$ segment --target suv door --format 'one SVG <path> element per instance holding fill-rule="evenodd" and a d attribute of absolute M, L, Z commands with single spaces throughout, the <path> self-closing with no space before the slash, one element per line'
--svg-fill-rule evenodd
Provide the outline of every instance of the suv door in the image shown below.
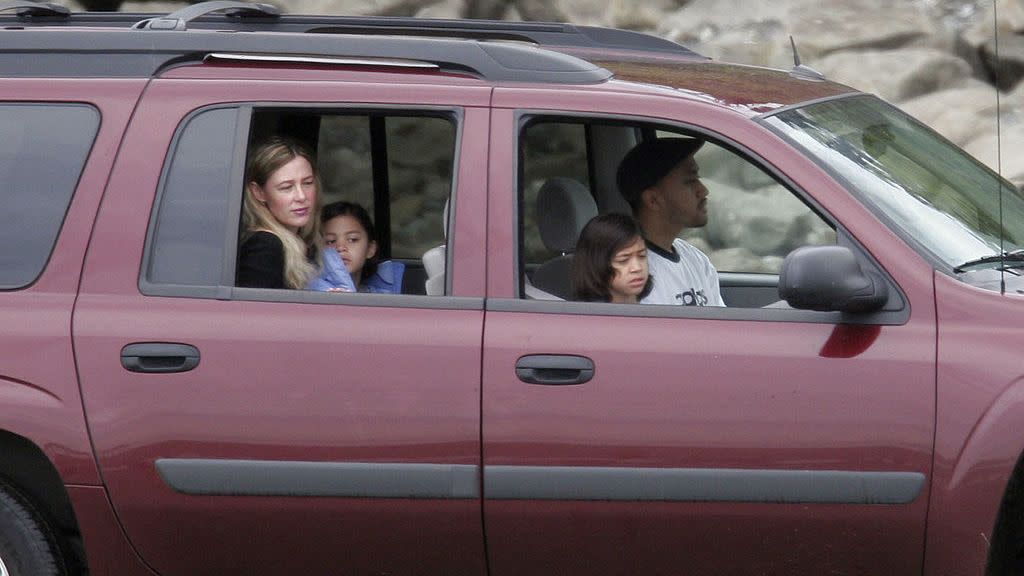
<path fill-rule="evenodd" d="M 485 523 L 491 574 L 686 574 L 920 573 L 931 461 L 935 384 L 935 321 L 930 268 L 857 205 L 825 173 L 748 118 L 717 106 L 672 98 L 576 92 L 571 105 L 544 90 L 497 89 L 492 124 L 489 278 L 484 347 L 483 429 Z M 862 262 L 889 276 L 905 300 L 901 315 L 873 321 L 829 313 L 767 308 L 706 308 L 551 301 L 521 298 L 520 225 L 532 208 L 519 203 L 527 185 L 520 182 L 522 129 L 538 117 L 679 131 L 704 137 L 749 159 L 817 210 L 858 253 Z M 591 165 L 590 175 L 614 174 L 614 167 Z M 594 157 L 604 148 L 590 141 Z"/>
<path fill-rule="evenodd" d="M 479 397 L 483 280 L 483 212 L 488 90 L 472 86 L 402 85 L 394 74 L 382 85 L 350 82 L 262 81 L 245 69 L 236 71 L 239 81 L 188 80 L 188 69 L 153 82 L 137 110 L 108 186 L 87 257 L 73 328 L 86 412 L 99 465 L 116 511 L 139 555 L 163 575 L 256 574 L 484 573 L 479 493 Z M 253 115 L 249 102 L 284 109 L 412 113 L 425 109 L 452 119 L 457 135 L 449 175 L 455 180 L 448 251 L 459 255 L 443 296 L 322 293 L 233 288 L 243 163 Z"/>

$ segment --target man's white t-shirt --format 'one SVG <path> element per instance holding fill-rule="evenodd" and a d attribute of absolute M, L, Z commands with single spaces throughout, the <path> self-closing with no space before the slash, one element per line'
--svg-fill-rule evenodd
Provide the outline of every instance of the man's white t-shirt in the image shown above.
<path fill-rule="evenodd" d="M 647 304 L 702 306 L 726 306 L 720 295 L 719 279 L 717 271 L 706 255 L 693 246 L 678 237 L 673 243 L 673 254 L 647 241 L 649 271 L 653 278 L 653 290 L 640 302 Z"/>

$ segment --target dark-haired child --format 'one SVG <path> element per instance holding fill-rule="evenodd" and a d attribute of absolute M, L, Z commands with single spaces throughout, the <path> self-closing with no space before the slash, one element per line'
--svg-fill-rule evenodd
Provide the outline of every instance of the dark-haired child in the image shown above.
<path fill-rule="evenodd" d="M 359 292 L 389 293 L 396 294 L 401 293 L 404 266 L 401 262 L 389 261 L 380 262 L 378 258 L 378 250 L 373 223 L 367 211 L 359 204 L 341 201 L 328 204 L 321 212 L 321 229 L 326 247 L 336 250 L 356 287 Z M 324 273 L 329 271 L 326 266 Z"/>
<path fill-rule="evenodd" d="M 621 303 L 636 303 L 652 290 L 653 282 L 648 270 L 646 246 L 639 227 L 633 218 L 624 214 L 610 213 L 594 217 L 584 227 L 578 240 L 572 263 L 572 276 L 573 292 L 575 300 Z"/>

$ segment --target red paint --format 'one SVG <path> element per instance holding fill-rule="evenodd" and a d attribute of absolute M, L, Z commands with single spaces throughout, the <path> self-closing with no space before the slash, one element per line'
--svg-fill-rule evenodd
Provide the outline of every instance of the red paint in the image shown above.
<path fill-rule="evenodd" d="M 489 85 L 481 79 L 435 74 L 218 64 L 176 68 L 147 86 L 145 80 L 2 79 L 4 101 L 86 101 L 101 111 L 102 126 L 49 264 L 37 283 L 23 290 L 0 292 L 0 416 L 4 429 L 36 443 L 52 463 L 67 488 L 93 574 L 364 573 L 486 574 L 756 573 L 981 574 L 1006 481 L 1023 450 L 1024 372 L 1019 358 L 1021 297 L 973 289 L 935 271 L 832 178 L 750 117 L 770 105 L 843 93 L 846 87 L 793 81 L 782 73 L 660 60 L 646 71 L 619 63 L 620 79 L 592 86 Z M 704 313 L 624 317 L 569 313 L 556 305 L 539 312 L 305 304 L 143 296 L 137 285 L 150 213 L 168 151 L 182 119 L 203 106 L 236 103 L 301 103 L 329 107 L 428 107 L 458 115 L 460 143 L 451 248 L 453 295 L 479 304 L 517 296 L 518 112 L 626 118 L 700 129 L 741 146 L 808 194 L 872 255 L 897 284 L 911 311 L 905 324 L 881 327 L 794 321 L 786 317 L 720 319 Z M 229 497 L 185 496 L 166 487 L 153 466 L 158 457 L 487 465 L 890 471 L 921 473 L 927 484 L 912 503 L 897 506 Z M 121 369 L 118 353 L 126 343 L 180 341 L 201 349 L 200 368 L 176 375 L 138 375 Z M 594 360 L 595 377 L 583 386 L 527 386 L 515 376 L 515 361 L 526 354 L 573 354 Z M 685 91 L 644 84 L 665 77 Z"/>
<path fill-rule="evenodd" d="M 820 351 L 818 355 L 828 358 L 853 358 L 860 355 L 869 349 L 878 338 L 882 330 L 881 326 L 869 326 L 841 324 L 836 326 Z"/>

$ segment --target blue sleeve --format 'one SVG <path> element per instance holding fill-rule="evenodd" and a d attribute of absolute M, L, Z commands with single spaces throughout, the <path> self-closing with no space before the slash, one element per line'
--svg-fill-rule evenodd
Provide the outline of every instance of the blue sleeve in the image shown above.
<path fill-rule="evenodd" d="M 404 263 L 390 260 L 379 263 L 376 273 L 370 278 L 364 281 L 363 285 L 368 292 L 398 294 L 402 294 L 402 282 L 405 267 Z"/>
<path fill-rule="evenodd" d="M 322 253 L 323 259 L 323 267 L 319 275 L 311 281 L 308 287 L 310 290 L 325 291 L 336 289 L 347 292 L 356 292 L 354 283 L 345 265 L 340 256 L 334 248 L 325 248 Z"/>

